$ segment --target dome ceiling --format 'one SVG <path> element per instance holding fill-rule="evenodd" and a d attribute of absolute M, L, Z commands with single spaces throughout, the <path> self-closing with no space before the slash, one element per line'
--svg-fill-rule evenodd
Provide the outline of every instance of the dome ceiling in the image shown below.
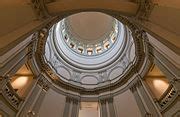
<path fill-rule="evenodd" d="M 66 18 L 67 22 L 67 25 L 69 28 L 70 33 L 77 39 L 79 39 L 79 41 L 87 42 L 89 43 L 93 43 L 101 40 L 102 39 L 106 38 L 106 37 L 111 31 L 113 27 L 113 20 L 115 19 L 110 16 L 99 12 L 83 12 L 81 13 L 80 13 L 70 16 Z"/>
<path fill-rule="evenodd" d="M 110 22 L 116 21 L 115 26 L 114 24 L 112 30 L 110 30 L 111 35 L 109 35 L 98 43 L 91 44 L 86 42 L 84 43 L 80 41 L 77 41 L 80 39 L 73 39 L 76 38 L 72 35 L 68 33 L 69 31 L 65 22 L 66 18 L 61 21 L 52 27 L 51 31 L 52 29 L 53 34 L 49 34 L 52 35 L 57 38 L 51 38 L 51 36 L 48 37 L 50 38 L 46 41 L 52 44 L 48 44 L 54 46 L 59 55 L 62 60 L 60 61 L 64 61 L 72 66 L 77 69 L 84 70 L 91 70 L 96 71 L 105 67 L 112 64 L 116 59 L 120 57 L 126 41 L 125 38 L 125 32 L 123 24 L 114 19 Z M 92 14 L 92 12 L 88 12 L 85 14 Z M 48 40 L 53 40 L 49 42 Z M 97 12 L 93 13 L 96 14 L 96 13 Z M 51 46 L 48 47 L 51 48 Z M 88 53 L 92 52 L 91 53 L 91 54 Z"/>
<path fill-rule="evenodd" d="M 51 28 L 42 30 L 39 34 L 38 46 L 36 55 L 36 59 L 40 61 L 40 65 L 42 70 L 53 82 L 61 87 L 65 88 L 67 86 L 74 91 L 85 93 L 93 93 L 100 91 L 105 92 L 109 90 L 109 86 L 113 88 L 117 88 L 129 79 L 134 75 L 134 71 L 141 70 L 140 67 L 145 67 L 141 64 L 145 62 L 143 56 L 144 52 L 146 51 L 144 47 L 147 46 L 142 43 L 142 37 L 143 35 L 139 29 L 125 18 L 123 17 L 120 18 L 122 23 L 115 19 L 110 16 L 106 16 L 106 14 L 89 12 L 83 12 L 68 17 L 54 24 Z M 100 27 L 96 24 L 92 25 L 88 24 L 88 22 L 100 22 Z M 98 54 L 97 47 L 101 47 L 102 51 L 106 49 L 107 50 Z M 109 33 L 105 38 L 97 39 L 99 34 L 99 36 L 104 37 L 101 35 Z M 92 48 L 92 52 L 91 57 L 88 53 L 88 48 Z M 103 43 L 108 41 L 109 47 L 105 47 Z M 83 31 L 83 28 L 88 29 L 90 33 L 89 34 L 85 31 Z M 79 33 L 79 38 L 77 38 L 76 33 L 81 30 Z M 76 52 L 80 48 L 82 50 L 80 53 Z M 100 30 L 94 32 L 93 28 Z M 84 37 L 82 42 L 80 37 Z M 94 44 L 87 42 L 89 41 L 93 42 Z M 80 29 L 72 29 L 76 27 Z M 92 20 L 90 16 L 94 17 Z M 91 28 L 87 28 L 88 25 Z M 99 45 L 97 45 L 97 40 L 98 42 Z M 103 21 L 102 23 L 99 21 Z M 77 25 L 79 22 L 79 26 Z M 99 28 L 103 28 L 102 30 Z"/>
<path fill-rule="evenodd" d="M 135 55 L 135 51 L 134 53 L 135 48 L 133 40 L 131 35 L 127 34 L 126 27 L 120 22 L 110 16 L 106 16 L 105 14 L 94 12 L 88 12 L 84 13 L 79 13 L 75 15 L 66 18 L 62 20 L 53 26 L 50 31 L 49 35 L 47 39 L 45 51 L 45 58 L 46 60 L 52 68 L 55 73 L 59 76 L 59 78 L 67 82 L 71 81 L 72 84 L 86 88 L 91 89 L 96 87 L 100 84 L 103 86 L 105 82 L 111 80 L 112 82 L 120 78 L 124 74 L 128 67 L 133 66 L 130 64 L 134 61 Z M 74 37 L 74 35 L 69 33 L 69 28 L 68 27 L 72 22 L 75 23 L 73 28 L 77 28 L 74 30 L 81 30 L 82 35 L 87 37 L 92 35 L 92 37 L 97 37 L 102 33 L 108 33 L 108 36 L 99 42 L 100 43 L 90 44 L 87 42 L 82 43 L 77 37 Z M 88 49 L 91 48 L 93 53 L 92 56 L 88 55 Z M 98 54 L 98 49 L 107 50 Z M 75 17 L 70 19 L 71 20 L 70 24 L 66 21 L 71 17 Z M 104 47 L 108 41 L 109 48 L 104 48 Z M 90 30 L 88 31 L 83 31 L 83 28 Z M 80 27 L 74 22 L 79 22 Z M 82 51 L 78 53 L 78 49 L 82 49 Z M 96 32 L 93 31 L 99 29 L 97 30 L 101 30 Z M 95 38 L 93 41 L 97 41 Z M 79 17 L 81 19 L 78 21 Z M 90 26 L 90 28 L 85 26 Z M 77 38 L 75 41 L 74 38 Z M 95 23 L 101 24 L 99 25 Z M 87 18 L 92 17 L 94 18 Z M 90 22 L 90 24 L 87 23 Z M 102 24 L 101 22 L 102 19 Z"/>
<path fill-rule="evenodd" d="M 75 52 L 82 55 L 88 56 L 101 54 L 112 48 L 118 37 L 118 33 L 121 32 L 122 28 L 122 23 L 120 27 L 119 25 L 120 25 L 116 19 L 112 17 L 102 13 L 94 12 L 83 12 L 76 14 L 63 19 L 62 21 L 58 23 L 55 27 L 56 34 L 55 34 L 58 39 L 59 45 L 63 46 L 65 45 L 60 45 L 64 42 L 59 42 L 63 40 L 74 52 Z M 62 40 L 60 39 L 63 38 Z M 120 43 L 119 46 L 121 45 Z"/>

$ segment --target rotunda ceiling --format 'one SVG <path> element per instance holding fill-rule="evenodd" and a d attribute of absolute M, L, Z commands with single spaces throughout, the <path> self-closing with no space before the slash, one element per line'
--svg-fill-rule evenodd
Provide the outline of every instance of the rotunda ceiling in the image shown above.
<path fill-rule="evenodd" d="M 58 42 L 62 40 L 59 38 L 63 38 L 63 41 L 75 52 L 82 55 L 88 55 L 88 56 L 101 54 L 110 49 L 114 44 L 118 36 L 118 33 L 122 30 L 123 30 L 121 25 L 120 27 L 118 21 L 114 18 L 105 14 L 97 12 L 83 12 L 76 14 L 63 19 L 63 20 L 56 25 L 55 30 L 55 34 L 58 39 Z M 62 34 L 62 37 L 58 36 Z M 58 43 L 61 44 L 62 42 Z"/>
<path fill-rule="evenodd" d="M 63 80 L 69 82 L 69 80 L 73 81 L 72 84 L 77 85 L 84 85 L 83 87 L 89 88 L 93 88 L 98 86 L 98 84 L 102 84 L 109 80 L 116 80 L 121 78 L 121 77 L 127 69 L 126 68 L 130 67 L 135 57 L 135 52 L 133 51 L 135 48 L 133 40 L 131 35 L 127 34 L 127 29 L 123 24 L 112 17 L 101 13 L 93 12 L 82 12 L 84 13 L 79 13 L 68 17 L 62 20 L 53 26 L 50 31 L 49 35 L 47 39 L 45 50 L 45 56 L 46 60 L 59 77 Z M 96 43 L 93 44 L 86 41 L 80 41 L 80 37 L 74 36 L 74 31 L 82 31 L 78 33 L 87 38 L 83 39 L 90 41 L 90 36 L 98 38 L 98 34 L 102 36 L 102 32 L 108 34 L 107 36 L 102 38 L 98 43 L 97 40 L 99 39 L 92 39 L 92 41 Z M 68 26 L 73 24 L 73 30 Z M 91 47 L 91 55 L 88 53 Z M 101 52 L 97 51 L 101 48 Z M 88 29 L 88 31 L 83 31 Z M 98 31 L 93 31 L 98 29 Z M 107 45 L 108 42 L 108 47 L 106 47 Z M 81 49 L 81 51 L 78 50 Z"/>
<path fill-rule="evenodd" d="M 86 42 L 89 43 L 93 43 L 101 40 L 102 39 L 106 38 L 106 37 L 111 31 L 113 27 L 113 20 L 115 19 L 110 16 L 99 12 L 83 12 L 81 13 L 75 14 L 70 16 L 66 18 L 67 23 L 67 27 L 69 27 L 69 30 L 70 32 L 73 36 L 74 37 L 80 41 Z"/>
<path fill-rule="evenodd" d="M 106 92 L 109 88 L 109 86 L 113 88 L 118 88 L 118 85 L 121 85 L 135 74 L 135 71 L 142 70 L 137 68 L 143 67 L 144 59 L 142 55 L 146 52 L 145 46 L 142 42 L 143 35 L 140 29 L 123 17 L 120 17 L 120 21 L 112 17 L 105 14 L 94 12 L 83 12 L 65 18 L 58 22 L 54 24 L 51 28 L 42 30 L 39 34 L 40 39 L 38 41 L 37 47 L 38 52 L 36 52 L 36 59 L 40 61 L 41 69 L 45 72 L 47 76 L 51 78 L 53 82 L 57 84 L 61 87 L 67 86 L 74 91 L 88 93 L 96 93 L 93 91 L 101 91 Z"/>
<path fill-rule="evenodd" d="M 98 71 L 103 68 L 104 68 L 109 65 L 116 61 L 117 58 L 120 58 L 122 52 L 125 45 L 127 38 L 125 41 L 125 30 L 123 24 L 119 22 L 110 16 L 107 16 L 113 19 L 111 22 L 113 24 L 111 28 L 108 33 L 109 33 L 108 36 L 107 36 L 100 41 L 93 44 L 91 43 L 79 41 L 79 38 L 75 37 L 73 34 L 69 33 L 69 28 L 67 28 L 69 24 L 66 21 L 68 17 L 62 20 L 52 27 L 50 35 L 53 35 L 54 39 L 52 36 L 47 37 L 49 38 L 47 39 L 52 41 L 46 41 L 48 42 L 55 47 L 55 51 L 59 54 L 57 56 L 62 60 L 60 61 L 64 61 L 72 66 L 76 69 Z M 86 12 L 86 14 L 92 14 L 92 13 L 96 14 L 96 12 Z M 89 28 L 89 32 L 94 29 Z M 51 48 L 50 45 L 49 48 Z M 85 22 L 87 21 L 82 21 Z"/>

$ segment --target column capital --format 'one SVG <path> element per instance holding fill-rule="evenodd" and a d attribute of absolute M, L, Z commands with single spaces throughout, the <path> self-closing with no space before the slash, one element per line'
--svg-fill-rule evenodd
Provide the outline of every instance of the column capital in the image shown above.
<path fill-rule="evenodd" d="M 6 80 L 7 81 L 11 80 L 10 79 L 10 75 L 8 74 L 4 76 L 0 76 L 0 81 Z"/>
<path fill-rule="evenodd" d="M 173 85 L 176 83 L 180 83 L 180 79 L 174 78 L 168 82 Z"/>
<path fill-rule="evenodd" d="M 101 104 L 106 104 L 106 99 L 101 99 L 99 100 Z"/>
<path fill-rule="evenodd" d="M 50 87 L 51 83 L 45 78 L 43 77 L 45 76 L 40 75 L 38 79 L 38 80 L 37 84 L 42 87 L 45 91 L 48 91 Z"/>
<path fill-rule="evenodd" d="M 131 92 L 133 92 L 138 89 L 135 89 L 139 87 L 142 86 L 141 77 L 142 76 L 137 75 L 135 79 L 131 84 L 129 88 Z"/>

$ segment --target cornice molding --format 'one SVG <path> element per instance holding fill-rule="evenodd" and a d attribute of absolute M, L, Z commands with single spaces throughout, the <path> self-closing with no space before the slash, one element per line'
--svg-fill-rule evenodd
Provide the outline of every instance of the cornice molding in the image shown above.
<path fill-rule="evenodd" d="M 36 49 L 35 46 L 37 45 L 35 45 L 38 39 L 38 34 L 39 33 L 35 32 L 32 37 L 31 41 L 28 46 L 27 48 L 29 49 L 27 49 L 28 53 L 27 51 L 28 55 L 28 60 L 32 59 L 34 55 Z"/>
<path fill-rule="evenodd" d="M 42 87 L 45 91 L 48 91 L 50 87 L 51 83 L 41 74 L 38 78 L 37 84 Z"/>

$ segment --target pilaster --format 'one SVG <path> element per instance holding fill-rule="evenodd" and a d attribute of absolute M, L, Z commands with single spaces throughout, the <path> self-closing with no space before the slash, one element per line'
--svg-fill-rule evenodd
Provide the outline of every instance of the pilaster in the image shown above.
<path fill-rule="evenodd" d="M 66 102 L 64 112 L 63 117 L 78 117 L 79 111 L 79 99 L 75 99 L 77 98 L 67 96 L 66 98 Z"/>
<path fill-rule="evenodd" d="M 32 92 L 28 97 L 26 100 L 27 100 L 20 111 L 17 115 L 17 117 L 22 117 L 27 116 L 29 117 L 38 116 L 38 113 L 42 103 L 46 94 L 46 93 L 48 90 L 50 86 L 50 84 L 41 74 L 40 76 L 38 76 L 36 84 L 35 82 L 35 87 L 34 87 Z"/>
<path fill-rule="evenodd" d="M 137 76 L 137 79 L 131 87 L 130 89 L 134 96 L 136 100 L 137 104 L 138 105 L 143 117 L 145 116 L 146 117 L 146 116 L 149 117 L 160 117 L 162 116 L 160 112 L 154 102 L 150 95 L 146 89 L 146 88 L 143 83 L 142 78 L 141 80 L 140 76 Z"/>
<path fill-rule="evenodd" d="M 106 100 L 100 100 L 100 114 L 101 112 L 100 116 L 103 117 L 108 117 L 108 116 L 107 113 L 108 115 L 106 105 Z"/>
<path fill-rule="evenodd" d="M 116 117 L 116 116 L 113 104 L 113 97 L 107 97 L 109 98 L 101 99 L 100 100 L 100 112 L 101 114 L 100 113 L 101 117 Z"/>

